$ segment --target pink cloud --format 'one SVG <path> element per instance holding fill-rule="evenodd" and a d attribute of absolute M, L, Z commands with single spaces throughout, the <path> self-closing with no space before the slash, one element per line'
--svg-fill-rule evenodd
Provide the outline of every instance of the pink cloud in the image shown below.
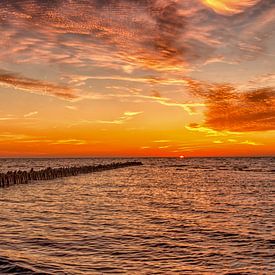
<path fill-rule="evenodd" d="M 16 74 L 5 71 L 0 71 L 0 85 L 14 88 L 16 89 L 25 91 L 30 92 L 44 94 L 54 96 L 62 98 L 69 100 L 74 99 L 77 97 L 75 93 L 75 91 L 68 87 L 61 85 L 54 84 L 52 83 L 39 80 L 32 79 Z"/>

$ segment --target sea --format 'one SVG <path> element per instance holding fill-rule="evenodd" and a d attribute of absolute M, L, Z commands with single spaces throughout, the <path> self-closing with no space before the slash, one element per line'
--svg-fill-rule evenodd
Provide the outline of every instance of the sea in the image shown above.
<path fill-rule="evenodd" d="M 6 188 L 0 188 L 0 274 L 134 274 L 275 274 L 275 211 L 275 158 L 260 158 L 141 158 L 121 159 L 117 158 L 55 159 L 0 159 L 0 172 L 47 168 L 102 164 L 120 161 L 143 161 L 143 166 L 130 167 L 46 181 L 39 181 L 23 185 L 17 185 Z"/>

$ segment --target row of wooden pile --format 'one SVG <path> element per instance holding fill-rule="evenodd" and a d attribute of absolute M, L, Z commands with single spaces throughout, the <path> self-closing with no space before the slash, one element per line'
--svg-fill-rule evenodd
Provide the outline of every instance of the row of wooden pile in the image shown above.
<path fill-rule="evenodd" d="M 123 163 L 119 162 L 101 165 L 89 166 L 78 166 L 57 168 L 53 168 L 49 167 L 45 169 L 39 170 L 36 171 L 32 169 L 29 171 L 10 171 L 6 173 L 0 173 L 0 187 L 8 187 L 12 185 L 21 184 L 26 184 L 32 181 L 50 180 L 63 177 L 76 176 L 80 174 L 84 174 L 102 171 L 132 166 L 142 165 L 142 162 L 132 161 L 128 161 Z"/>

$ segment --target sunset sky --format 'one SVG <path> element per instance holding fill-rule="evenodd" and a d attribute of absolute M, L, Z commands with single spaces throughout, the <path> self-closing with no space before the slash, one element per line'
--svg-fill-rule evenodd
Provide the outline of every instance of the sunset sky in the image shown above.
<path fill-rule="evenodd" d="M 275 0 L 51 0 L 1 0 L 0 8 L 0 157 L 35 156 L 40 157 L 53 156 L 250 156 L 275 155 L 275 123 Z"/>

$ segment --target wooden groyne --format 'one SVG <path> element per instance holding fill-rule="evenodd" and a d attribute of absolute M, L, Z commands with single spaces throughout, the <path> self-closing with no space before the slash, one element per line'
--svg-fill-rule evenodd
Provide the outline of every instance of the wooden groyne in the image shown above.
<path fill-rule="evenodd" d="M 122 168 L 132 166 L 137 166 L 142 165 L 142 162 L 131 161 L 133 162 L 125 162 L 123 163 L 119 162 L 101 165 L 87 166 L 77 166 L 69 167 L 53 168 L 49 167 L 45 169 L 39 170 L 36 171 L 32 169 L 29 171 L 10 171 L 6 173 L 0 173 L 0 188 L 7 187 L 18 184 L 26 184 L 33 181 L 40 181 L 51 180 L 64 177 L 76 176 L 81 174 L 85 174 L 97 172 L 114 169 Z"/>

